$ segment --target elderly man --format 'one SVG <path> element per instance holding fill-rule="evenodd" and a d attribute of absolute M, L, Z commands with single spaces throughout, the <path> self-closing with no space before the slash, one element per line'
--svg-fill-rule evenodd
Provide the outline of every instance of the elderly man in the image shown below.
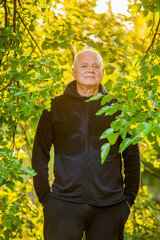
<path fill-rule="evenodd" d="M 103 65 L 101 56 L 95 51 L 87 49 L 79 52 L 75 57 L 73 70 L 72 70 L 75 81 L 70 82 L 67 86 L 63 94 L 52 100 L 51 111 L 44 110 L 40 119 L 37 130 L 34 143 L 32 159 L 32 167 L 38 173 L 34 178 L 34 187 L 40 202 L 44 207 L 44 240 L 81 240 L 84 232 L 87 240 L 119 240 L 123 239 L 124 226 L 130 213 L 130 208 L 134 201 L 138 191 L 140 178 L 140 158 L 138 145 L 130 145 L 121 155 L 118 150 L 121 141 L 120 137 L 111 148 L 104 164 L 101 164 L 101 146 L 107 141 L 99 139 L 103 131 L 109 128 L 116 115 L 104 117 L 103 115 L 97 117 L 96 113 L 101 107 L 100 100 L 96 101 L 86 102 L 93 94 L 99 92 L 105 95 L 108 94 L 103 87 L 101 83 L 104 73 Z M 49 153 L 52 143 L 54 146 L 54 180 L 51 191 L 48 180 L 48 164 L 50 157 Z M 122 170 L 122 157 L 124 160 L 124 180 Z M 105 104 L 110 105 L 112 102 Z"/>

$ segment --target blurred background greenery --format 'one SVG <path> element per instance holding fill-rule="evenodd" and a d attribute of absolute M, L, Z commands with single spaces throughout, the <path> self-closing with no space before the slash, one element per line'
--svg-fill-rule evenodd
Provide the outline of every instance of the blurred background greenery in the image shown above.
<path fill-rule="evenodd" d="M 67 83 L 72 80 L 71 68 L 75 54 L 80 50 L 87 48 L 96 49 L 101 54 L 104 61 L 105 74 L 103 84 L 108 92 L 120 93 L 127 98 L 130 92 L 130 100 L 137 112 L 148 116 L 145 121 L 152 126 L 147 130 L 146 137 L 140 142 L 142 165 L 142 175 L 141 188 L 126 225 L 125 234 L 125 239 L 158 240 L 160 235 L 160 124 L 160 79 L 159 75 L 160 71 L 159 59 L 160 55 L 159 37 L 160 33 L 160 0 L 138 0 L 118 1 L 113 5 L 115 1 L 75 0 L 45 0 L 1 0 L 0 5 L 0 83 L 0 124 L 1 128 L 0 135 L 0 217 L 0 239 L 4 240 L 15 239 L 34 239 L 39 240 L 43 238 L 43 219 L 42 208 L 39 204 L 33 189 L 32 175 L 34 175 L 30 162 L 34 136 L 39 118 L 44 108 L 50 109 L 50 99 L 62 93 Z M 52 148 L 50 166 L 50 184 L 53 180 L 53 150 Z M 120 9 L 119 1 L 123 7 L 121 12 L 117 13 L 117 9 Z M 125 77 L 123 84 L 117 81 Z M 125 8 L 124 2 L 128 3 Z"/>

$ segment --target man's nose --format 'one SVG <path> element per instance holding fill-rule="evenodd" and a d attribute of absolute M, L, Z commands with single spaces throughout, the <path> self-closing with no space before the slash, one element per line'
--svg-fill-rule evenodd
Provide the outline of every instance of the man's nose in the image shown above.
<path fill-rule="evenodd" d="M 91 65 L 89 66 L 88 67 L 88 71 L 90 72 L 94 72 L 94 69 L 92 65 Z"/>

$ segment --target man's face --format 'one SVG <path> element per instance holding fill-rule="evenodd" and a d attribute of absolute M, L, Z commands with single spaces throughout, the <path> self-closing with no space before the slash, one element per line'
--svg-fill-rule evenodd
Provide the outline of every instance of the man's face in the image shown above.
<path fill-rule="evenodd" d="M 75 65 L 73 69 L 72 68 L 73 75 L 78 85 L 89 86 L 99 86 L 99 85 L 103 78 L 104 73 L 104 69 L 103 69 L 99 60 L 97 56 L 93 54 L 86 54 L 84 55 L 79 55 Z"/>

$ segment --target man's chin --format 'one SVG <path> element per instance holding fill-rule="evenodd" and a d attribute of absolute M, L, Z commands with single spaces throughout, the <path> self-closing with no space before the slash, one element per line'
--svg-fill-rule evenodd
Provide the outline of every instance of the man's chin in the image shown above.
<path fill-rule="evenodd" d="M 86 78 L 83 82 L 84 86 L 85 85 L 95 86 L 99 84 L 99 83 L 96 82 L 94 78 Z"/>

